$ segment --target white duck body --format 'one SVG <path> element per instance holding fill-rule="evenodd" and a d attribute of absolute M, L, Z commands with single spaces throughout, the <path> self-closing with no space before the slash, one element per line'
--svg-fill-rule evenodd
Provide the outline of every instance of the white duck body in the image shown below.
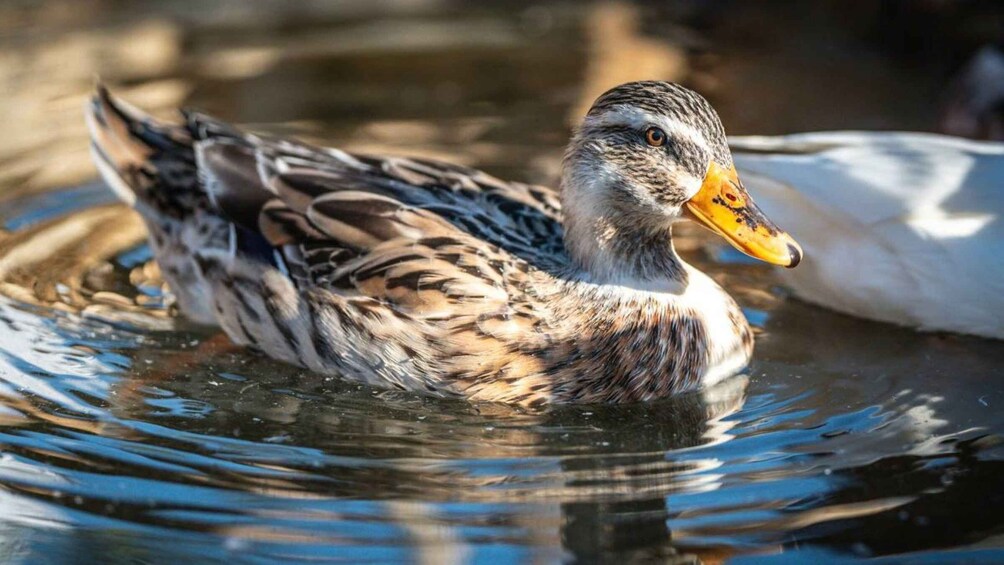
<path fill-rule="evenodd" d="M 950 331 L 1004 339 L 1004 144 L 971 141 L 933 134 L 878 132 L 832 132 L 773 137 L 739 137 L 731 139 L 736 165 L 761 207 L 800 240 L 805 252 L 800 268 L 778 273 L 800 298 L 852 315 L 928 330 Z"/>

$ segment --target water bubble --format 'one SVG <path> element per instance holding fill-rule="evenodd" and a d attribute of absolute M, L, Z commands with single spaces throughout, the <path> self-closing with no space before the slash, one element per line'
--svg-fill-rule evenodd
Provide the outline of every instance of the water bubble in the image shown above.
<path fill-rule="evenodd" d="M 225 537 L 223 546 L 228 551 L 234 552 L 246 550 L 249 544 L 247 539 L 236 537 Z"/>
<path fill-rule="evenodd" d="M 856 542 L 851 546 L 851 550 L 857 555 L 864 557 L 868 557 L 872 555 L 872 550 L 865 544 L 861 542 Z"/>

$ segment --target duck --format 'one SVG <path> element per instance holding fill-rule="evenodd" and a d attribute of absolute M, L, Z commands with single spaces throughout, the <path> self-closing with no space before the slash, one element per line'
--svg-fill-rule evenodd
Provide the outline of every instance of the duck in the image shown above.
<path fill-rule="evenodd" d="M 1004 340 L 1004 199 L 1004 144 L 927 133 L 846 131 L 809 133 L 771 137 L 734 137 L 731 142 L 735 163 L 766 212 L 799 234 L 807 256 L 798 270 L 778 273 L 782 283 L 801 299 L 850 315 L 931 332 L 951 332 Z"/>
<path fill-rule="evenodd" d="M 361 154 L 248 132 L 199 112 L 182 110 L 180 124 L 156 120 L 114 96 L 100 83 L 85 108 L 95 166 L 112 191 L 139 213 L 147 227 L 150 246 L 182 314 L 197 323 L 219 327 L 234 342 L 312 371 L 386 389 L 539 408 L 550 404 L 642 402 L 709 387 L 745 369 L 752 355 L 754 336 L 739 306 L 719 284 L 680 258 L 672 243 L 672 225 L 683 220 L 699 222 L 751 257 L 793 268 L 803 257 L 798 243 L 763 214 L 738 177 L 720 118 L 705 97 L 678 84 L 645 80 L 616 86 L 598 97 L 572 135 L 564 156 L 559 189 L 504 181 L 476 169 L 426 159 Z"/>

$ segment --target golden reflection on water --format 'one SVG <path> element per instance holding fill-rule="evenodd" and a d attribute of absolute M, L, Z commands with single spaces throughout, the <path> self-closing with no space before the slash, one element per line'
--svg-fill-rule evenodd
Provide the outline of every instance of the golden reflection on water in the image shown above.
<path fill-rule="evenodd" d="M 166 310 L 160 307 L 160 301 L 135 290 L 144 286 L 168 290 L 160 278 L 156 263 L 151 261 L 132 269 L 128 276 L 128 286 L 115 280 L 114 260 L 117 255 L 146 241 L 146 230 L 138 216 L 123 205 L 114 204 L 85 209 L 72 214 L 41 222 L 20 230 L 0 234 L 0 293 L 21 302 L 118 321 L 132 321 L 151 328 L 170 328 Z"/>

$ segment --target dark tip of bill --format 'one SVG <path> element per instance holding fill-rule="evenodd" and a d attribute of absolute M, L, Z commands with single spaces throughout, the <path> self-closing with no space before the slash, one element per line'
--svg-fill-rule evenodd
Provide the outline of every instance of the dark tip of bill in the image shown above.
<path fill-rule="evenodd" d="M 788 245 L 789 254 L 790 258 L 790 262 L 787 266 L 787 268 L 793 268 L 797 266 L 800 262 L 802 257 L 801 251 L 795 245 L 789 244 Z"/>

